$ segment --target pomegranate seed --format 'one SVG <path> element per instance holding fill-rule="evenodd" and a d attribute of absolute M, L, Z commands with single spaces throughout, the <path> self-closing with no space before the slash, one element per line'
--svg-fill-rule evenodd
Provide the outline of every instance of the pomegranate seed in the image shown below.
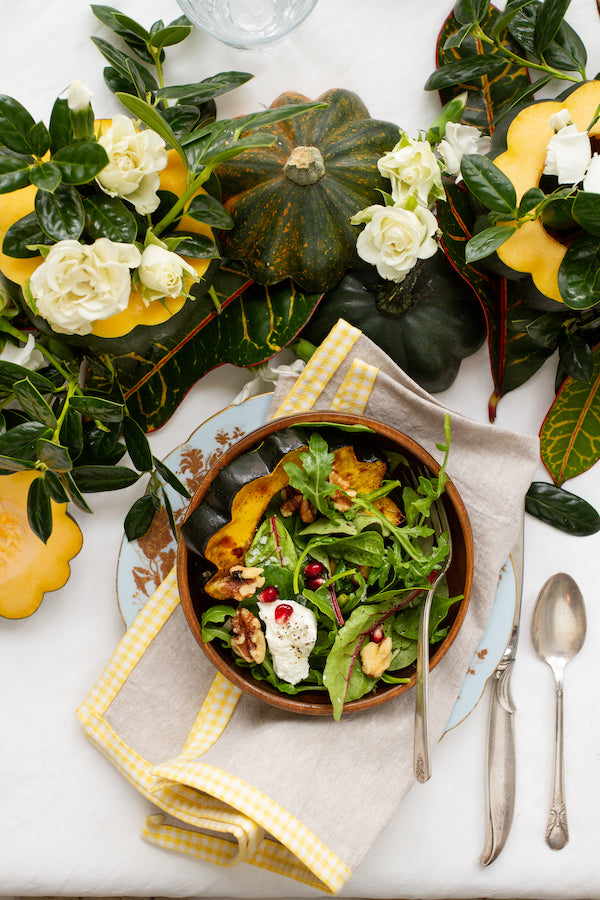
<path fill-rule="evenodd" d="M 311 590 L 315 591 L 324 584 L 326 579 L 320 576 L 316 577 L 308 578 L 306 582 L 306 587 Z"/>
<path fill-rule="evenodd" d="M 274 617 L 276 622 L 279 624 L 282 624 L 288 620 L 293 613 L 293 608 L 289 604 L 281 603 L 275 609 Z"/>
<path fill-rule="evenodd" d="M 376 643 L 380 643 L 383 639 L 384 635 L 383 629 L 381 625 L 376 625 L 371 632 L 371 637 L 372 641 Z"/>
<path fill-rule="evenodd" d="M 307 564 L 304 569 L 304 575 L 308 578 L 310 578 L 322 575 L 324 571 L 324 567 L 322 563 L 314 561 Z"/>
<path fill-rule="evenodd" d="M 266 586 L 260 593 L 258 599 L 262 602 L 268 602 L 268 603 L 276 601 L 279 597 L 279 592 L 277 588 L 273 586 Z"/>

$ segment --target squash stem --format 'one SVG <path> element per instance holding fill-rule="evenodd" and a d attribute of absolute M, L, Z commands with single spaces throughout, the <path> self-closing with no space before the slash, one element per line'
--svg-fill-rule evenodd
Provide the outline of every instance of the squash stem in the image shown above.
<path fill-rule="evenodd" d="M 419 261 L 401 282 L 383 282 L 377 286 L 375 294 L 375 302 L 379 312 L 392 317 L 400 317 L 414 304 L 414 292 L 423 267 L 423 261 Z"/>

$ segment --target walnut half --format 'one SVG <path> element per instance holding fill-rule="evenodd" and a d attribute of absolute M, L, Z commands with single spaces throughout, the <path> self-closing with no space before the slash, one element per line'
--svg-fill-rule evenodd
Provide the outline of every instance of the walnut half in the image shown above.
<path fill-rule="evenodd" d="M 244 607 L 239 607 L 231 618 L 232 634 L 231 646 L 233 651 L 248 662 L 263 663 L 266 652 L 266 643 L 259 619 L 249 610 Z"/>
<path fill-rule="evenodd" d="M 370 641 L 362 647 L 360 654 L 361 666 L 364 673 L 368 676 L 375 678 L 379 678 L 390 665 L 392 660 L 392 640 L 389 636 L 378 642 Z"/>

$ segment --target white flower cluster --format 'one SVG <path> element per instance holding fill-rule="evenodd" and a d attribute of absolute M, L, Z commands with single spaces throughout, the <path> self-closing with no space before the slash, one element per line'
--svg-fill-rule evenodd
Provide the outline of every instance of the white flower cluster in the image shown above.
<path fill-rule="evenodd" d="M 355 214 L 351 220 L 352 224 L 366 224 L 357 239 L 357 252 L 362 259 L 375 266 L 380 276 L 387 280 L 401 283 L 417 262 L 434 255 L 437 250 L 438 223 L 432 209 L 437 200 L 444 199 L 445 193 L 442 181 L 442 168 L 448 175 L 459 175 L 462 156 L 466 153 L 487 153 L 489 149 L 489 138 L 484 138 L 476 128 L 451 122 L 446 125 L 444 137 L 437 146 L 440 160 L 427 140 L 412 139 L 405 132 L 395 147 L 378 161 L 379 172 L 391 182 L 391 199 L 386 205 L 373 205 Z"/>
<path fill-rule="evenodd" d="M 559 184 L 577 185 L 581 183 L 584 191 L 600 194 L 600 157 L 597 152 L 593 154 L 589 135 L 587 131 L 580 132 L 576 125 L 572 123 L 569 110 L 565 108 L 550 116 L 550 125 L 554 132 L 548 143 L 544 169 L 544 174 L 557 176 Z"/>
<path fill-rule="evenodd" d="M 197 280 L 196 271 L 182 257 L 157 243 L 150 243 L 141 251 L 135 244 L 114 242 L 106 238 L 99 238 L 90 246 L 75 240 L 64 240 L 52 245 L 43 262 L 33 273 L 28 284 L 29 299 L 34 310 L 47 321 L 56 332 L 83 335 L 90 333 L 95 322 L 109 317 L 127 308 L 132 288 L 131 270 L 136 270 L 134 283 L 138 286 L 146 303 L 187 294 L 192 283 Z M 160 171 L 168 164 L 165 141 L 149 128 L 138 132 L 132 121 L 122 115 L 116 115 L 109 129 L 97 139 L 107 152 L 109 163 L 95 178 L 102 190 L 112 197 L 118 197 L 132 204 L 141 216 L 155 211 L 159 204 Z M 67 95 L 70 106 L 85 109 L 92 95 L 78 82 L 74 82 Z"/>

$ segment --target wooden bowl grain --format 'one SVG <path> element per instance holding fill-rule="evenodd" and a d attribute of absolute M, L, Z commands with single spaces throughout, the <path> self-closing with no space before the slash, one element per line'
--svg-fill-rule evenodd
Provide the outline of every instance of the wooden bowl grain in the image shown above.
<path fill-rule="evenodd" d="M 201 622 L 202 613 L 216 602 L 203 591 L 204 575 L 201 561 L 180 536 L 177 553 L 177 577 L 182 606 L 191 631 L 205 655 L 218 671 L 252 697 L 287 712 L 315 716 L 332 716 L 332 707 L 326 691 L 308 691 L 291 696 L 280 693 L 275 687 L 253 678 L 246 669 L 235 664 L 233 653 L 215 643 L 202 641 Z M 377 434 L 377 444 L 383 449 L 402 454 L 412 466 L 424 466 L 436 477 L 441 467 L 426 450 L 407 435 L 390 426 L 367 417 L 346 413 L 336 413 L 328 410 L 303 413 L 271 421 L 248 434 L 224 453 L 204 477 L 190 502 L 185 519 L 204 501 L 217 474 L 234 460 L 259 445 L 267 436 L 291 426 L 318 422 L 367 427 Z M 430 671 L 437 666 L 453 644 L 465 618 L 471 593 L 473 570 L 473 540 L 468 515 L 457 489 L 448 477 L 443 499 L 452 538 L 453 555 L 447 578 L 450 595 L 462 595 L 462 599 L 451 607 L 445 623 L 448 627 L 447 637 L 430 649 Z M 358 700 L 346 702 L 343 715 L 374 708 L 412 689 L 416 680 L 415 670 L 413 666 L 402 672 L 410 679 L 404 684 L 379 684 L 374 692 Z"/>

